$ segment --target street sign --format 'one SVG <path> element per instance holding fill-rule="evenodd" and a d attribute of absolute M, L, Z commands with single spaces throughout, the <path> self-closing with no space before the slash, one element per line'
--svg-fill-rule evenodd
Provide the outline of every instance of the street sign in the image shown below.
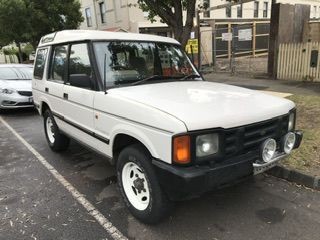
<path fill-rule="evenodd" d="M 238 40 L 241 41 L 251 41 L 252 39 L 252 29 L 239 29 L 238 34 Z"/>
<path fill-rule="evenodd" d="M 198 52 L 198 39 L 189 39 L 186 46 L 186 49 L 185 49 L 188 54 L 197 54 Z"/>
<path fill-rule="evenodd" d="M 232 33 L 222 33 L 222 41 L 232 41 L 233 36 Z"/>

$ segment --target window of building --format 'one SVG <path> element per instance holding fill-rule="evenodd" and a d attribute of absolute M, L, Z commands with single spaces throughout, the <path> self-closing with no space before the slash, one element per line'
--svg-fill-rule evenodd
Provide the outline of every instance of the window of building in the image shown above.
<path fill-rule="evenodd" d="M 203 6 L 205 10 L 204 12 L 203 13 L 203 17 L 208 18 L 210 18 L 210 10 L 206 10 L 206 9 L 210 8 L 210 0 L 203 0 Z"/>
<path fill-rule="evenodd" d="M 263 17 L 266 18 L 268 17 L 268 2 L 264 2 L 263 5 Z"/>
<path fill-rule="evenodd" d="M 231 14 L 232 10 L 231 12 L 231 6 L 227 6 L 226 9 L 226 16 L 227 18 L 231 18 Z"/>
<path fill-rule="evenodd" d="M 313 18 L 316 18 L 317 16 L 317 6 L 314 6 L 314 13 Z"/>
<path fill-rule="evenodd" d="M 92 20 L 91 9 L 90 8 L 86 8 L 85 11 L 86 20 L 87 24 L 87 27 L 92 27 Z"/>
<path fill-rule="evenodd" d="M 239 4 L 241 5 L 237 6 L 237 16 L 238 18 L 242 18 L 243 8 L 243 4 Z"/>
<path fill-rule="evenodd" d="M 101 18 L 101 23 L 106 23 L 106 9 L 105 4 L 104 2 L 100 2 L 99 5 L 100 14 Z"/>
<path fill-rule="evenodd" d="M 37 54 L 34 67 L 34 78 L 37 79 L 41 80 L 43 77 L 45 64 L 47 57 L 47 49 L 39 49 L 37 53 Z"/>
<path fill-rule="evenodd" d="M 66 80 L 66 69 L 67 59 L 68 49 L 68 45 L 61 45 L 63 46 L 58 46 L 54 47 L 51 63 L 49 79 L 56 81 L 63 82 Z"/>
<path fill-rule="evenodd" d="M 258 18 L 259 16 L 259 3 L 260 2 L 256 1 L 254 3 L 254 18 Z"/>
<path fill-rule="evenodd" d="M 92 76 L 92 70 L 91 66 L 90 61 L 87 44 L 86 43 L 82 43 L 80 44 L 76 44 L 71 46 L 69 61 L 69 79 L 73 76 L 79 77 L 80 76 L 91 78 Z M 70 84 L 72 85 L 71 81 Z"/>

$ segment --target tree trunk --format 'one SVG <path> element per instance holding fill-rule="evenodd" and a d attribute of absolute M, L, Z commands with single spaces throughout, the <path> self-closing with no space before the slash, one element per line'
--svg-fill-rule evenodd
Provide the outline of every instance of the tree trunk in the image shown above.
<path fill-rule="evenodd" d="M 17 44 L 18 48 L 19 62 L 19 63 L 23 63 L 23 59 L 21 45 L 19 41 Z"/>

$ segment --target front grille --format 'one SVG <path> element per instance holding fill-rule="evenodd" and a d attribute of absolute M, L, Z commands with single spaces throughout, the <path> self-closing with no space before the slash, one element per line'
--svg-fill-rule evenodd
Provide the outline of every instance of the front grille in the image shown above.
<path fill-rule="evenodd" d="M 33 103 L 25 102 L 20 102 L 15 105 L 17 106 L 29 106 L 33 105 Z"/>
<path fill-rule="evenodd" d="M 30 91 L 18 91 L 19 94 L 23 96 L 32 96 L 32 92 Z"/>
<path fill-rule="evenodd" d="M 224 146 L 225 146 L 224 150 L 225 156 L 229 157 L 241 154 L 244 154 L 248 152 L 253 151 L 259 150 L 261 143 L 268 138 L 274 138 L 278 143 L 281 137 L 287 133 L 288 127 L 288 115 L 278 117 L 265 121 L 244 126 L 230 129 L 226 129 L 224 132 Z"/>

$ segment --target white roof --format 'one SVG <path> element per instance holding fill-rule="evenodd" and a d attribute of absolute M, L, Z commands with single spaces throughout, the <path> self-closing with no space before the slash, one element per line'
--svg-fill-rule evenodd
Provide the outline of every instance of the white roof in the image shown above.
<path fill-rule="evenodd" d="M 132 33 L 116 32 L 101 31 L 87 30 L 65 30 L 54 33 L 49 34 L 41 38 L 39 45 L 39 47 L 67 42 L 71 42 L 89 40 L 119 40 L 142 41 L 159 42 L 163 42 L 177 44 L 181 44 L 174 39 L 155 35 L 143 34 Z"/>

